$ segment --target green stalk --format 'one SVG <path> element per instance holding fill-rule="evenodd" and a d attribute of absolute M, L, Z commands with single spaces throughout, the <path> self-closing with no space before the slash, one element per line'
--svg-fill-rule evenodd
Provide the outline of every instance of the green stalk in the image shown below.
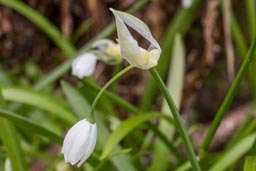
<path fill-rule="evenodd" d="M 187 151 L 189 159 L 191 163 L 191 165 L 194 171 L 201 171 L 200 165 L 199 164 L 196 158 L 195 151 L 194 153 L 193 147 L 185 128 L 183 124 L 182 125 L 182 120 L 179 113 L 177 108 L 170 94 L 161 77 L 155 68 L 153 68 L 149 70 L 155 81 L 155 82 L 163 94 L 168 105 L 173 115 L 173 119 L 176 127 L 179 132 L 182 139 L 185 147 Z"/>
<path fill-rule="evenodd" d="M 255 0 L 245 0 L 246 9 L 248 22 L 249 24 L 250 37 L 252 38 L 255 37 L 256 27 L 256 5 Z"/>
<path fill-rule="evenodd" d="M 118 73 L 107 82 L 102 88 L 95 98 L 92 104 L 91 108 L 90 117 L 90 121 L 95 122 L 94 117 L 94 111 L 99 99 L 105 91 L 109 86 L 120 78 L 120 77 L 133 68 L 133 66 L 129 65 L 129 66 L 125 68 Z"/>
<path fill-rule="evenodd" d="M 208 149 L 211 142 L 221 122 L 223 118 L 227 112 L 232 102 L 237 91 L 242 80 L 246 73 L 249 66 L 249 65 L 255 56 L 256 44 L 256 38 L 254 38 L 246 57 L 238 73 L 229 90 L 215 117 L 213 122 L 202 144 L 201 148 L 204 152 L 205 151 Z"/>

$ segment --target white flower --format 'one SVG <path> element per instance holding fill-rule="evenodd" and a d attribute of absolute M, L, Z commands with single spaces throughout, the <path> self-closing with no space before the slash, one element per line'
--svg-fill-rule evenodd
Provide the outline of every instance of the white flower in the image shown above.
<path fill-rule="evenodd" d="M 149 69 L 157 65 L 161 53 L 161 49 L 158 43 L 153 37 L 149 29 L 146 24 L 137 18 L 127 13 L 119 11 L 112 9 L 110 9 L 113 13 L 115 17 L 116 21 L 117 30 L 119 45 L 120 43 L 121 55 L 133 66 L 142 69 Z M 133 37 L 129 31 L 126 25 L 127 25 L 133 29 L 146 39 L 150 44 L 149 48 L 147 50 L 140 47 L 139 47 L 138 43 Z"/>
<path fill-rule="evenodd" d="M 72 75 L 76 76 L 81 79 L 86 76 L 88 76 L 92 75 L 95 69 L 97 61 L 97 57 L 94 54 L 90 53 L 85 53 L 75 58 L 72 63 Z"/>
<path fill-rule="evenodd" d="M 182 0 L 182 6 L 185 8 L 190 8 L 192 4 L 192 0 Z"/>
<path fill-rule="evenodd" d="M 95 123 L 93 124 L 89 122 L 85 119 L 83 119 L 75 124 L 67 133 L 64 140 L 62 149 L 61 153 L 65 154 L 64 155 L 65 162 L 70 163 L 73 165 L 77 164 L 79 168 L 83 162 L 88 159 L 89 155 L 90 156 L 94 149 L 96 143 L 97 135 L 97 128 Z"/>

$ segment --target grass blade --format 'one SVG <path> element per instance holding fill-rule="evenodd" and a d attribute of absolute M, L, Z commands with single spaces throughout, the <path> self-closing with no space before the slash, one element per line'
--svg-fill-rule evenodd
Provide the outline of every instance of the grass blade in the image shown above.
<path fill-rule="evenodd" d="M 241 140 L 235 145 L 222 155 L 220 159 L 208 170 L 210 171 L 216 171 L 225 170 L 234 163 L 248 151 L 253 143 L 253 142 L 255 138 L 255 134 L 251 134 L 253 135 L 248 136 Z"/>
<path fill-rule="evenodd" d="M 256 50 L 256 38 L 255 38 L 252 43 L 250 48 L 244 61 L 240 69 L 227 94 L 217 113 L 215 118 L 202 144 L 202 150 L 205 151 L 207 150 L 217 130 L 217 129 L 223 118 L 227 112 L 232 102 L 241 82 L 244 77 L 251 62 L 254 59 Z"/>
<path fill-rule="evenodd" d="M 0 118 L 0 131 L 0 136 L 4 146 L 6 147 L 6 150 L 11 162 L 12 170 L 19 171 L 26 171 L 27 169 L 27 164 L 25 160 L 25 155 L 22 150 L 20 141 L 17 133 L 16 128 L 13 124 L 13 123 L 3 118 Z M 3 98 L 2 95 L 1 88 L 0 90 L 0 107 L 3 108 L 7 108 L 7 107 Z"/>

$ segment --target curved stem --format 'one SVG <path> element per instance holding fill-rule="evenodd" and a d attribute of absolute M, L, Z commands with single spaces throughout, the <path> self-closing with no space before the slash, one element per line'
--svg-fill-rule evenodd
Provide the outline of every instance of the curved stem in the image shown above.
<path fill-rule="evenodd" d="M 129 66 L 125 68 L 114 76 L 114 77 L 107 82 L 97 95 L 94 100 L 92 104 L 90 115 L 90 121 L 94 122 L 95 121 L 94 118 L 94 110 L 96 106 L 99 99 L 106 89 L 113 83 L 123 75 L 134 67 L 131 66 Z"/>
<path fill-rule="evenodd" d="M 195 155 L 192 144 L 189 138 L 185 128 L 183 124 L 182 125 L 182 120 L 173 100 L 169 92 L 159 74 L 155 68 L 153 68 L 149 70 L 159 88 L 163 94 L 170 109 L 172 113 L 174 122 L 175 122 L 175 125 L 179 132 L 185 146 L 186 150 L 188 154 L 189 159 L 191 163 L 191 165 L 194 171 L 201 171 L 201 169 Z"/>

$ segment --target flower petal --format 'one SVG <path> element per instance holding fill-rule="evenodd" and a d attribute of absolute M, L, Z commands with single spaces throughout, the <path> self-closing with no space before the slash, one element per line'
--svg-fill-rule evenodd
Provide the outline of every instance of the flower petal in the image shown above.
<path fill-rule="evenodd" d="M 75 164 L 84 156 L 86 149 L 84 148 L 84 144 L 87 144 L 89 140 L 90 135 L 90 131 L 91 127 L 88 123 L 86 127 L 86 128 L 79 130 L 79 131 L 76 136 L 73 140 L 74 141 L 74 145 L 72 146 L 71 151 L 67 154 L 69 154 L 68 158 L 72 159 L 71 162 L 71 164 Z"/>
<path fill-rule="evenodd" d="M 83 157 L 81 159 L 77 165 L 79 168 L 83 162 L 86 161 L 93 151 L 94 147 L 95 148 L 97 136 L 97 128 L 96 124 L 94 124 L 91 126 L 91 130 L 90 135 L 88 139 L 88 143 L 86 143 L 84 147 L 86 150 Z"/>
<path fill-rule="evenodd" d="M 133 66 L 140 66 L 143 61 L 141 60 L 136 59 L 141 57 L 139 54 L 141 54 L 140 49 L 139 45 L 138 47 L 138 42 L 134 39 L 126 26 L 119 16 L 114 13 L 116 21 L 117 26 L 117 30 L 121 52 L 122 56 Z"/>
<path fill-rule="evenodd" d="M 158 43 L 153 37 L 149 29 L 146 24 L 137 18 L 127 13 L 115 10 L 111 8 L 110 9 L 114 15 L 120 17 L 121 20 L 126 24 L 132 28 L 136 31 L 142 36 L 146 39 L 156 48 L 161 50 L 161 49 Z"/>

